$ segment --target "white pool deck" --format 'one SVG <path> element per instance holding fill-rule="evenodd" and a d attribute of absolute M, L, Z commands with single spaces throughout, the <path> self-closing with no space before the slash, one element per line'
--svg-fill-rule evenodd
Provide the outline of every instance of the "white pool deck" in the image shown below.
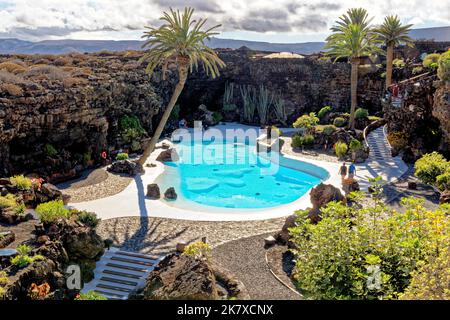
<path fill-rule="evenodd" d="M 163 149 L 156 149 L 146 162 L 157 164 L 154 168 L 145 167 L 145 173 L 135 177 L 128 187 L 118 194 L 108 197 L 91 201 L 72 204 L 74 208 L 95 212 L 100 218 L 105 219 L 134 216 L 141 217 L 153 217 L 201 221 L 238 221 L 263 220 L 287 216 L 298 210 L 311 207 L 309 192 L 295 201 L 291 203 L 271 208 L 259 209 L 243 209 L 211 207 L 194 204 L 188 206 L 184 200 L 180 198 L 174 202 L 169 202 L 163 199 L 157 200 L 150 200 L 145 197 L 147 185 L 154 182 L 158 176 L 164 173 L 164 164 L 155 159 Z M 385 181 L 392 182 L 399 178 L 409 167 L 399 158 L 394 158 L 387 154 L 383 159 L 371 156 L 365 163 L 357 165 L 357 173 L 356 177 L 362 189 L 367 190 L 369 178 L 381 175 Z M 330 175 L 328 179 L 322 182 L 331 184 L 341 189 L 341 179 L 338 173 L 340 163 L 322 161 L 288 155 L 282 155 L 285 157 L 299 160 L 319 166 L 328 171 Z M 248 129 L 253 127 L 237 124 L 219 125 L 213 128 L 223 131 L 229 129 Z M 385 140 L 381 145 L 388 147 Z M 381 139 L 386 139 L 382 134 Z M 176 205 L 179 200 L 181 205 Z M 377 130 L 376 134 L 381 133 Z"/>

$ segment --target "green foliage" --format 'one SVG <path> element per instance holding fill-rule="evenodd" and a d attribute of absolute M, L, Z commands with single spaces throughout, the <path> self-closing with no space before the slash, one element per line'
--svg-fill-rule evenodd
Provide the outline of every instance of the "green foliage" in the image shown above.
<path fill-rule="evenodd" d="M 243 85 L 239 87 L 243 104 L 243 114 L 244 120 L 250 123 L 253 122 L 255 110 L 256 110 L 257 99 L 257 95 L 256 90 L 255 88 L 249 85 Z"/>
<path fill-rule="evenodd" d="M 223 100 L 223 108 L 222 108 L 224 112 L 234 112 L 237 108 L 237 107 L 234 103 L 234 90 L 235 86 L 234 83 L 230 83 L 226 82 L 225 85 Z"/>
<path fill-rule="evenodd" d="M 348 148 L 347 144 L 345 142 L 339 141 L 337 142 L 336 142 L 334 146 L 335 154 L 340 158 L 341 158 L 347 154 Z"/>
<path fill-rule="evenodd" d="M 116 160 L 120 161 L 121 160 L 127 160 L 129 157 L 128 153 L 118 153 L 116 156 Z"/>
<path fill-rule="evenodd" d="M 393 66 L 399 69 L 403 69 L 406 65 L 405 61 L 402 59 L 394 59 L 393 62 Z"/>
<path fill-rule="evenodd" d="M 48 143 L 44 147 L 45 154 L 49 157 L 53 158 L 57 156 L 58 155 L 58 151 L 56 149 L 53 145 Z"/>
<path fill-rule="evenodd" d="M 213 118 L 214 122 L 219 123 L 221 120 L 222 122 L 223 117 L 221 113 L 219 112 L 214 112 L 213 114 Z"/>
<path fill-rule="evenodd" d="M 32 249 L 31 247 L 25 244 L 21 244 L 23 245 L 19 245 L 16 249 L 19 255 L 26 255 L 30 253 Z"/>
<path fill-rule="evenodd" d="M 24 216 L 25 214 L 26 208 L 25 204 L 21 203 L 19 205 L 18 203 L 16 207 L 14 207 L 14 211 L 15 215 L 20 216 Z"/>
<path fill-rule="evenodd" d="M 437 73 L 439 78 L 443 81 L 450 81 L 450 50 L 440 55 L 438 62 L 438 69 Z"/>
<path fill-rule="evenodd" d="M 32 186 L 32 180 L 22 175 L 17 175 L 10 178 L 11 183 L 21 190 L 29 190 Z"/>
<path fill-rule="evenodd" d="M 293 123 L 293 127 L 296 128 L 302 128 L 308 131 L 319 123 L 319 119 L 314 112 L 309 113 L 311 114 L 305 114 L 300 117 Z"/>
<path fill-rule="evenodd" d="M 212 249 L 210 245 L 200 241 L 187 245 L 183 252 L 183 255 L 188 255 L 193 257 L 196 259 L 209 259 L 211 254 Z"/>
<path fill-rule="evenodd" d="M 426 68 L 429 68 L 433 69 L 437 68 L 437 66 L 439 59 L 441 55 L 437 53 L 431 53 L 433 54 L 429 54 L 424 58 L 423 62 L 423 66 Z"/>
<path fill-rule="evenodd" d="M 292 138 L 291 146 L 294 148 L 299 148 L 303 146 L 305 146 L 312 145 L 314 142 L 314 136 L 310 134 L 305 134 L 301 135 L 294 135 Z"/>
<path fill-rule="evenodd" d="M 274 112 L 278 120 L 284 125 L 286 125 L 287 117 L 286 112 L 286 108 L 285 101 L 280 94 L 279 94 L 275 96 L 273 100 L 273 104 Z"/>
<path fill-rule="evenodd" d="M 355 117 L 356 119 L 367 118 L 369 115 L 368 110 L 363 108 L 358 108 L 355 112 Z"/>
<path fill-rule="evenodd" d="M 107 300 L 107 298 L 101 294 L 97 292 L 92 290 L 85 293 L 82 293 L 80 292 L 75 299 L 76 300 Z"/>
<path fill-rule="evenodd" d="M 358 140 L 356 139 L 352 139 L 349 144 L 348 146 L 350 151 L 353 152 L 355 152 L 362 149 L 363 148 L 363 144 Z"/>
<path fill-rule="evenodd" d="M 440 154 L 436 152 L 426 154 L 416 161 L 415 166 L 415 176 L 425 183 L 431 184 L 435 184 L 438 176 L 442 175 L 449 171 L 450 171 L 450 163 Z"/>
<path fill-rule="evenodd" d="M 176 104 L 173 108 L 169 118 L 170 121 L 178 121 L 179 117 L 180 109 L 180 105 L 178 104 Z"/>
<path fill-rule="evenodd" d="M 0 196 L 0 208 L 14 208 L 17 206 L 17 202 L 13 194 L 8 194 L 4 196 Z"/>
<path fill-rule="evenodd" d="M 332 135 L 336 130 L 337 128 L 333 125 L 316 125 L 314 129 L 315 132 L 318 133 L 322 133 L 328 136 Z"/>
<path fill-rule="evenodd" d="M 370 121 L 374 121 L 382 119 L 381 118 L 377 116 L 368 116 L 368 118 Z"/>
<path fill-rule="evenodd" d="M 92 212 L 82 211 L 77 213 L 77 217 L 76 220 L 90 227 L 95 228 L 96 228 L 101 219 L 98 218 L 96 214 Z"/>
<path fill-rule="evenodd" d="M 282 136 L 283 133 L 281 129 L 280 129 L 275 126 L 271 126 L 272 136 L 276 135 L 278 137 Z"/>
<path fill-rule="evenodd" d="M 145 134 L 145 130 L 142 127 L 140 121 L 138 117 L 134 115 L 126 115 L 120 119 L 119 126 L 120 126 L 121 134 L 125 142 L 130 143 L 136 142 L 137 140 Z M 140 145 L 136 145 L 133 149 L 138 150 L 140 147 Z"/>
<path fill-rule="evenodd" d="M 423 261 L 432 260 L 436 253 L 450 245 L 449 239 L 450 223 L 445 207 L 435 211 L 424 209 L 422 200 L 407 197 L 400 202 L 406 208 L 402 213 L 392 210 L 381 201 L 377 201 L 373 204 L 363 207 L 359 205 L 348 207 L 341 203 L 332 202 L 320 210 L 322 220 L 316 224 L 311 223 L 307 216 L 307 211 L 297 212 L 297 226 L 290 229 L 292 236 L 291 240 L 295 245 L 294 253 L 296 262 L 294 277 L 299 287 L 307 298 L 314 299 L 395 299 L 408 288 L 413 273 Z"/>
<path fill-rule="evenodd" d="M 332 107 L 330 106 L 324 106 L 324 107 L 320 109 L 317 115 L 319 119 L 321 119 L 328 113 L 332 110 Z"/>
<path fill-rule="evenodd" d="M 4 271 L 0 271 L 0 286 L 3 286 L 7 284 L 8 280 L 7 273 Z"/>
<path fill-rule="evenodd" d="M 344 127 L 346 125 L 346 121 L 345 118 L 341 117 L 336 117 L 333 122 L 333 125 L 336 127 Z"/>
<path fill-rule="evenodd" d="M 396 131 L 388 133 L 387 138 L 390 144 L 394 149 L 399 150 L 404 149 L 408 144 L 409 139 L 408 138 L 407 134 L 403 132 L 394 132 Z"/>
<path fill-rule="evenodd" d="M 412 74 L 414 75 L 417 75 L 423 73 L 423 67 L 419 66 L 416 66 L 418 67 L 414 67 L 412 70 Z"/>
<path fill-rule="evenodd" d="M 31 251 L 31 247 L 25 244 L 21 244 L 23 245 L 19 245 L 16 249 L 18 253 L 18 255 L 12 258 L 11 261 L 12 264 L 20 268 L 26 267 L 26 266 L 35 261 L 42 260 L 44 259 L 44 257 L 40 255 L 36 255 L 32 257 L 28 255 Z"/>
<path fill-rule="evenodd" d="M 450 189 L 450 165 L 449 165 L 446 172 L 436 177 L 436 183 L 437 187 L 441 190 Z"/>
<path fill-rule="evenodd" d="M 36 208 L 36 212 L 39 218 L 43 222 L 54 222 L 61 218 L 66 219 L 71 218 L 71 213 L 69 209 L 65 208 L 64 204 L 62 200 L 56 200 L 45 203 L 39 204 Z"/>

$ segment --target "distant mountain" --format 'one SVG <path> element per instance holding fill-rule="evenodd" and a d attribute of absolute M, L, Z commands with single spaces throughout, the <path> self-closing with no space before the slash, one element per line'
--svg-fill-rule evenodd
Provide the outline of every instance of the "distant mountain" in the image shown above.
<path fill-rule="evenodd" d="M 144 41 L 126 40 L 121 41 L 103 40 L 48 40 L 37 42 L 33 42 L 16 39 L 0 39 L 0 54 L 7 54 L 19 53 L 26 54 L 62 54 L 72 52 L 97 52 L 105 50 L 111 51 L 140 50 Z M 237 49 L 244 46 L 253 50 L 275 52 L 290 52 L 304 54 L 309 54 L 316 53 L 323 50 L 324 42 L 286 43 L 274 43 L 254 41 L 214 38 L 207 43 L 211 48 L 224 48 Z M 450 41 L 450 26 L 448 27 L 439 27 L 433 28 L 415 29 L 411 31 L 410 36 L 415 39 L 420 40 Z"/>

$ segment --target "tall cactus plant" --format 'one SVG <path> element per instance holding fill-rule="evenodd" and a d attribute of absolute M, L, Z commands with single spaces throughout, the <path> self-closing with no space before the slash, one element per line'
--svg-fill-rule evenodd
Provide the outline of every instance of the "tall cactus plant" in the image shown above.
<path fill-rule="evenodd" d="M 287 119 L 285 102 L 283 98 L 282 98 L 280 94 L 278 94 L 274 99 L 273 103 L 274 109 L 275 114 L 277 118 L 282 124 L 286 126 L 287 124 Z"/>
<path fill-rule="evenodd" d="M 237 107 L 236 106 L 233 102 L 234 98 L 234 90 L 235 86 L 234 83 L 230 83 L 226 82 L 225 85 L 223 100 L 223 110 L 226 111 L 235 111 Z"/>
<path fill-rule="evenodd" d="M 266 125 L 268 120 L 269 110 L 273 100 L 273 96 L 268 89 L 263 86 L 265 85 L 260 85 L 259 90 L 257 104 L 257 109 L 261 125 Z"/>
<path fill-rule="evenodd" d="M 243 105 L 243 109 L 244 113 L 243 117 L 246 122 L 251 123 L 253 122 L 256 105 L 256 92 L 255 88 L 249 85 L 241 85 L 239 87 L 242 99 Z"/>

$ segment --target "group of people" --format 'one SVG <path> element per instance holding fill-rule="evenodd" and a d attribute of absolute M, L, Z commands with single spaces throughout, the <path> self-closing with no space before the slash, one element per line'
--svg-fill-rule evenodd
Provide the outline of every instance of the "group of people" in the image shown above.
<path fill-rule="evenodd" d="M 339 174 L 341 175 L 342 182 L 344 182 L 348 173 L 348 179 L 354 179 L 354 177 L 356 174 L 356 167 L 354 163 L 353 162 L 347 167 L 346 163 L 344 162 L 340 168 L 339 170 Z"/>

